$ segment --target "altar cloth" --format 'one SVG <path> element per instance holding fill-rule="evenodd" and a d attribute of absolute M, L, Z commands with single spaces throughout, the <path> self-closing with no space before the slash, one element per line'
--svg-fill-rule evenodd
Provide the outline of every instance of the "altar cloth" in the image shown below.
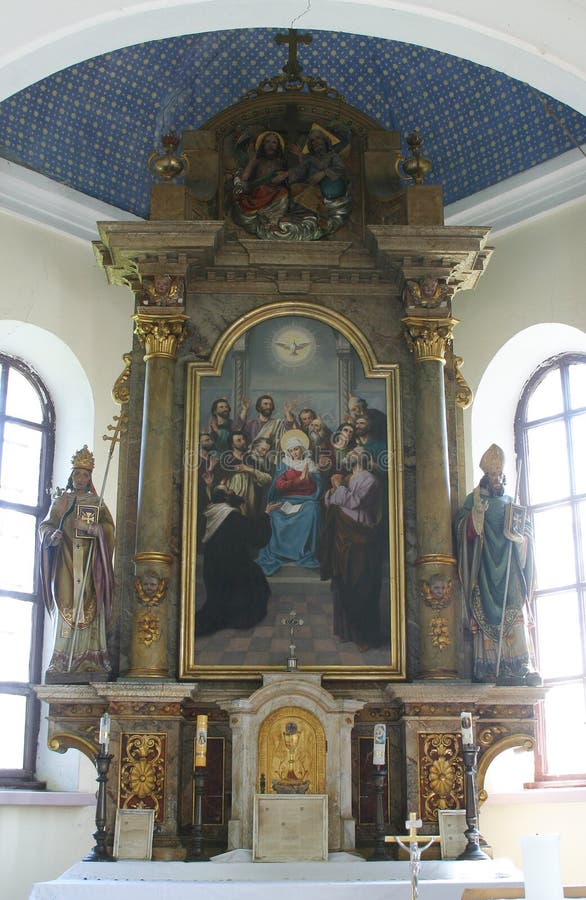
<path fill-rule="evenodd" d="M 301 892 L 304 900 L 411 900 L 409 861 L 369 862 L 349 854 L 331 854 L 328 862 L 254 863 L 237 861 L 227 862 L 218 857 L 214 861 L 194 863 L 170 862 L 119 861 L 115 863 L 77 863 L 55 880 L 34 884 L 29 900 L 171 900 L 191 900 L 198 896 L 207 900 L 292 900 L 298 900 Z M 465 887 L 493 886 L 497 883 L 516 887 L 522 885 L 522 875 L 508 859 L 480 861 L 422 861 L 419 879 L 419 897 L 423 900 L 460 900 Z"/>

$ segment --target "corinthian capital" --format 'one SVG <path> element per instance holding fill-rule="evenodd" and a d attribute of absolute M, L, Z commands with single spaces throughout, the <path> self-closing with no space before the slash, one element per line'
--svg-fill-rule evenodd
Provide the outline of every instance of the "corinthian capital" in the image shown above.
<path fill-rule="evenodd" d="M 405 326 L 405 336 L 409 349 L 414 355 L 417 362 L 428 360 L 434 360 L 445 364 L 445 354 L 453 335 L 453 328 L 460 321 L 452 317 L 429 317 L 409 316 L 402 320 Z"/>
<path fill-rule="evenodd" d="M 145 360 L 155 357 L 175 358 L 177 349 L 184 339 L 186 331 L 187 316 L 181 313 L 173 312 L 166 313 L 159 309 L 155 314 L 144 311 L 136 313 L 133 317 L 135 324 L 135 332 L 143 344 L 145 351 Z"/>

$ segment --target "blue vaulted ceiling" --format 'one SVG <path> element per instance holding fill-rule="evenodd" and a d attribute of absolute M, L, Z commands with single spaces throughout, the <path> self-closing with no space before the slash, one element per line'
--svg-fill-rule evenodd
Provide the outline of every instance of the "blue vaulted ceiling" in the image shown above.
<path fill-rule="evenodd" d="M 0 103 L 0 155 L 90 196 L 137 215 L 147 217 L 152 180 L 145 163 L 166 130 L 196 129 L 263 80 L 279 74 L 286 59 L 286 49 L 274 43 L 275 30 L 245 29 L 183 36 L 132 46 L 77 64 L 37 83 Z M 446 205 L 566 152 L 586 141 L 586 117 L 504 74 L 459 58 L 410 44 L 350 34 L 314 31 L 312 43 L 298 51 L 304 75 L 324 78 L 350 104 L 367 113 L 384 127 L 406 134 L 417 126 L 424 136 L 424 153 L 434 161 L 430 182 L 443 184 Z"/>

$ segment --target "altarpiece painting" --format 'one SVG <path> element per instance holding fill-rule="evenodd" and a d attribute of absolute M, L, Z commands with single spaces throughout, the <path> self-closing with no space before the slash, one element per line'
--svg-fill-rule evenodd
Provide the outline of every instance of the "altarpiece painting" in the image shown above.
<path fill-rule="evenodd" d="M 277 670 L 286 662 L 290 637 L 285 621 L 293 610 L 299 621 L 294 640 L 300 669 L 337 674 L 399 675 L 403 668 L 404 627 L 402 574 L 401 457 L 398 366 L 377 364 L 361 333 L 341 315 L 304 304 L 283 304 L 255 310 L 227 331 L 207 364 L 189 363 L 187 370 L 184 515 L 182 677 Z M 235 516 L 229 503 L 239 503 Z"/>

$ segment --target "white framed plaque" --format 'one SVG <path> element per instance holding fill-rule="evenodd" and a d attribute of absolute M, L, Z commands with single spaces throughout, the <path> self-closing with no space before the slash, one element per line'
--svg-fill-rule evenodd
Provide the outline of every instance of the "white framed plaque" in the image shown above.
<path fill-rule="evenodd" d="M 456 859 L 465 849 L 468 842 L 464 832 L 466 831 L 467 827 L 465 810 L 438 810 L 438 818 L 440 838 L 441 855 L 442 859 Z"/>
<path fill-rule="evenodd" d="M 152 847 L 155 817 L 155 811 L 151 809 L 117 809 L 116 818 L 113 851 L 113 856 L 117 859 L 127 859 L 150 860 L 152 856 Z"/>
<path fill-rule="evenodd" d="M 323 794 L 255 794 L 253 830 L 253 862 L 316 861 L 328 860 L 328 824 L 327 795 Z"/>

